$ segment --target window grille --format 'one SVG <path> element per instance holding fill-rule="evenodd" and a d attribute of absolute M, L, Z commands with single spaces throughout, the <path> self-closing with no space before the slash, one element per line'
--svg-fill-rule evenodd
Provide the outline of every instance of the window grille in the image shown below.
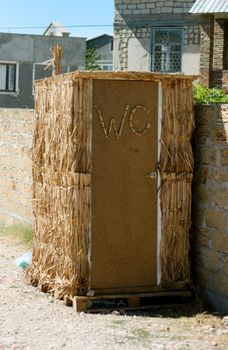
<path fill-rule="evenodd" d="M 161 72 L 177 72 L 181 71 L 182 42 L 182 30 L 178 29 L 154 29 L 153 33 L 152 52 L 152 71 Z"/>

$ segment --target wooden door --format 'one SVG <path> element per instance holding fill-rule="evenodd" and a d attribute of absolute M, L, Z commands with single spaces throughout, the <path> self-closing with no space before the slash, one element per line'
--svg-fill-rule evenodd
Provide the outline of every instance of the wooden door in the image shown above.
<path fill-rule="evenodd" d="M 92 175 L 91 194 L 92 198 L 91 219 L 91 265 L 90 288 L 97 290 L 143 290 L 156 284 L 157 258 L 157 220 L 157 179 L 148 175 L 154 170 L 157 159 L 157 130 L 158 100 L 158 83 L 141 81 L 101 80 L 93 80 L 92 144 L 91 148 L 92 158 Z"/>

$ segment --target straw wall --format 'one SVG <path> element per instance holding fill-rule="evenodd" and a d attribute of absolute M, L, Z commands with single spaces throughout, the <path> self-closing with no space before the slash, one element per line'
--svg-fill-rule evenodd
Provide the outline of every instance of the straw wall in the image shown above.
<path fill-rule="evenodd" d="M 62 76 L 58 76 L 54 78 L 36 83 L 36 122 L 33 149 L 33 195 L 34 201 L 33 210 L 35 219 L 34 230 L 34 236 L 35 246 L 33 254 L 33 263 L 27 274 L 31 282 L 37 285 L 43 290 L 53 291 L 56 297 L 60 298 L 66 294 L 73 295 L 82 293 L 88 281 L 88 244 L 89 206 L 90 167 L 89 144 L 90 90 L 90 82 L 80 79 L 73 81 Z"/>
<path fill-rule="evenodd" d="M 192 149 L 190 142 L 194 125 L 194 121 L 192 97 L 192 81 L 185 79 L 166 79 L 162 81 L 163 91 L 163 106 L 160 165 L 161 177 L 161 190 L 162 234 L 160 248 L 161 270 L 162 275 L 161 284 L 165 287 L 172 287 L 179 288 L 183 287 L 190 282 L 189 242 L 189 230 L 191 223 L 191 210 L 192 188 L 191 188 L 193 168 L 194 163 Z"/>

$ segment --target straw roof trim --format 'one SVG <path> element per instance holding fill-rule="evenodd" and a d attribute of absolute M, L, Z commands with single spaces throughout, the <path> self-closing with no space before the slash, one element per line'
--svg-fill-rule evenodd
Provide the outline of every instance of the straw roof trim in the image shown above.
<path fill-rule="evenodd" d="M 78 79 L 111 79 L 136 80 L 153 81 L 157 81 L 177 79 L 194 81 L 194 80 L 198 79 L 198 75 L 186 75 L 178 73 L 169 74 L 165 73 L 142 72 L 124 71 L 115 71 L 111 72 L 99 71 L 74 71 L 76 72 L 67 73 L 53 77 L 49 78 L 42 79 L 35 82 L 36 85 L 43 84 L 45 80 L 51 84 L 55 82 L 72 81 L 72 82 Z"/>

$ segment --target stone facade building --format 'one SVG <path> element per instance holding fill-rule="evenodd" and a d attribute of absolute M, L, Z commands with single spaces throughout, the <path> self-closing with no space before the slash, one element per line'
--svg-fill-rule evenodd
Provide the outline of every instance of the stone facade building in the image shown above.
<path fill-rule="evenodd" d="M 115 12 L 114 31 L 115 35 L 114 48 L 114 69 L 125 70 L 155 71 L 170 72 L 183 72 L 187 74 L 198 74 L 200 61 L 200 24 L 201 18 L 197 16 L 193 16 L 188 13 L 195 0 L 180 0 L 176 1 L 164 0 L 115 0 Z"/>
<path fill-rule="evenodd" d="M 176 1 L 172 0 L 115 0 L 115 16 L 114 27 L 115 31 L 114 54 L 114 70 L 126 70 L 168 72 L 182 72 L 186 74 L 200 74 L 200 79 L 203 84 L 210 87 L 219 87 L 228 91 L 228 3 L 217 0 L 212 1 L 208 0 L 180 0 Z"/>
<path fill-rule="evenodd" d="M 219 0 L 215 0 L 212 2 L 208 0 L 197 0 L 189 12 L 194 16 L 201 16 L 201 22 L 200 67 L 201 83 L 210 87 L 217 87 L 222 88 L 228 92 L 228 2 L 223 2 Z"/>

